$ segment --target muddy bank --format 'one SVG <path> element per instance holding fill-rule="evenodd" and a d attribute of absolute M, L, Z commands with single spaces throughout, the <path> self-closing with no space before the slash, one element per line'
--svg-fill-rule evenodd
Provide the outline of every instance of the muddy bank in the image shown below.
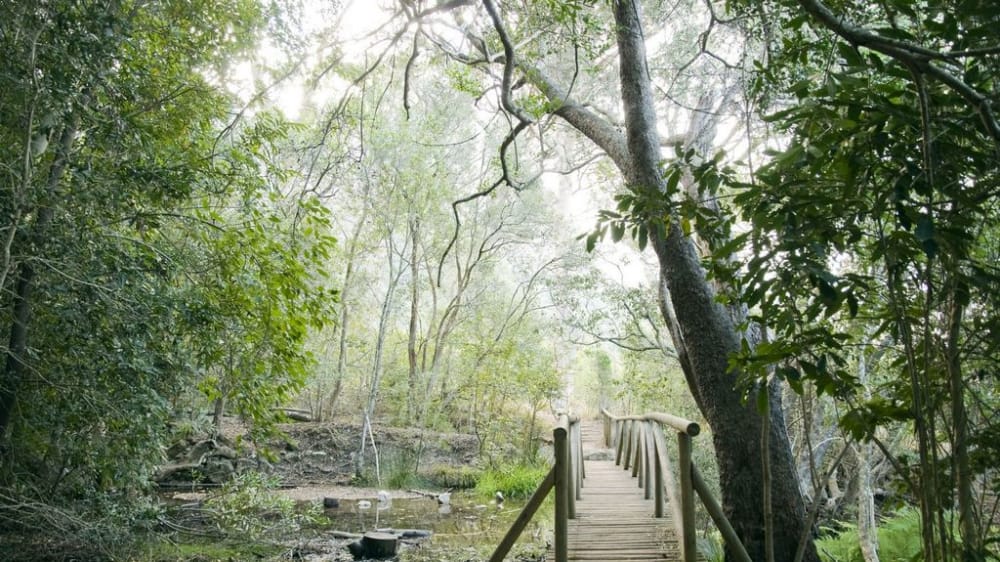
<path fill-rule="evenodd" d="M 223 484 L 238 472 L 255 471 L 274 476 L 286 495 L 300 501 L 320 500 L 327 497 L 355 500 L 376 498 L 378 490 L 405 487 L 402 481 L 432 483 L 443 489 L 468 487 L 475 483 L 478 443 L 473 435 L 436 432 L 376 425 L 366 444 L 362 478 L 355 478 L 355 463 L 358 453 L 361 429 L 359 425 L 339 422 L 297 422 L 280 425 L 283 436 L 266 443 L 266 450 L 259 450 L 250 444 L 244 428 L 234 419 L 227 419 L 219 436 L 194 436 L 172 446 L 158 481 L 162 491 L 180 500 L 201 500 L 206 490 Z M 405 498 L 418 496 L 397 489 L 393 496 Z"/>
<path fill-rule="evenodd" d="M 360 445 L 361 425 L 333 422 L 298 422 L 281 425 L 287 436 L 283 441 L 270 443 L 270 447 L 278 453 L 277 460 L 268 466 L 268 471 L 280 477 L 282 483 L 299 487 L 318 485 L 345 485 L 353 483 L 355 459 Z M 378 465 L 383 478 L 395 471 L 414 470 L 419 474 L 430 475 L 453 467 L 474 465 L 477 459 L 478 442 L 474 435 L 425 431 L 416 429 L 387 427 L 376 425 L 373 429 L 375 448 L 378 453 Z M 370 441 L 366 445 L 364 465 L 372 476 L 377 462 Z"/>

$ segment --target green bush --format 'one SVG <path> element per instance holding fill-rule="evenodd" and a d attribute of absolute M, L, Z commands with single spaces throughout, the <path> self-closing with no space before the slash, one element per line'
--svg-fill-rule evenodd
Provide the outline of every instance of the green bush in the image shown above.
<path fill-rule="evenodd" d="M 318 515 L 319 507 L 315 505 L 305 512 L 297 511 L 294 500 L 276 493 L 277 479 L 254 472 L 246 472 L 237 476 L 223 486 L 219 493 L 208 498 L 205 502 L 205 507 L 211 519 L 221 532 L 254 540 L 265 536 L 282 535 L 297 532 L 304 526 L 315 521 Z"/>
<path fill-rule="evenodd" d="M 921 528 L 919 511 L 912 507 L 906 507 L 896 512 L 890 517 L 883 519 L 878 526 L 878 548 L 880 560 L 884 562 L 907 562 L 921 559 Z M 859 543 L 858 529 L 855 524 L 844 523 L 830 535 L 816 541 L 817 548 L 822 559 L 831 562 L 864 562 Z"/>
<path fill-rule="evenodd" d="M 512 498 L 516 497 L 525 498 L 531 495 L 539 486 L 549 471 L 548 467 L 535 465 L 515 464 L 495 468 L 484 472 L 476 485 L 476 491 L 481 494 L 490 496 L 499 491 L 506 497 Z"/>

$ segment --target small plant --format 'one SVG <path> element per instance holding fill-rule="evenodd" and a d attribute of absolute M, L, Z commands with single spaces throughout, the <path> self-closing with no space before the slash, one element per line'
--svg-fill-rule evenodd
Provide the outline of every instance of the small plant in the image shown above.
<path fill-rule="evenodd" d="M 314 520 L 314 510 L 308 510 L 304 513 L 296 511 L 294 501 L 275 492 L 278 485 L 277 479 L 255 472 L 247 472 L 239 475 L 224 485 L 220 492 L 206 500 L 205 505 L 212 520 L 222 533 L 237 534 L 249 539 L 256 539 L 266 535 L 293 533 Z"/>
<path fill-rule="evenodd" d="M 705 536 L 697 538 L 697 544 L 698 558 L 707 562 L 724 562 L 725 558 L 725 550 L 722 538 L 718 531 L 710 531 Z"/>

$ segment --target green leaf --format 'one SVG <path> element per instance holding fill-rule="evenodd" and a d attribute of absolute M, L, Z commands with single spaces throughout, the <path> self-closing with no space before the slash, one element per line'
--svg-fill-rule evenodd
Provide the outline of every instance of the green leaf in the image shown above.
<path fill-rule="evenodd" d="M 624 237 L 625 228 L 624 223 L 620 222 L 615 222 L 611 224 L 611 235 L 612 241 L 616 243 L 620 241 Z"/>

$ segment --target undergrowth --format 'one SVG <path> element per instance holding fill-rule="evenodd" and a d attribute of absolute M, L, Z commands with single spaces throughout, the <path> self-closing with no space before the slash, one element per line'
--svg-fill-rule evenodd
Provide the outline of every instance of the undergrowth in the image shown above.
<path fill-rule="evenodd" d="M 921 528 L 919 511 L 912 507 L 906 507 L 881 521 L 878 526 L 878 544 L 879 558 L 884 562 L 921 560 Z M 823 560 L 831 562 L 864 562 L 859 543 L 857 524 L 841 523 L 837 529 L 829 530 L 831 534 L 816 541 L 817 550 Z"/>
<path fill-rule="evenodd" d="M 549 471 L 548 467 L 538 465 L 518 464 L 513 464 L 486 470 L 480 477 L 475 489 L 480 494 L 490 496 L 499 491 L 507 498 L 527 498 L 537 489 Z"/>

